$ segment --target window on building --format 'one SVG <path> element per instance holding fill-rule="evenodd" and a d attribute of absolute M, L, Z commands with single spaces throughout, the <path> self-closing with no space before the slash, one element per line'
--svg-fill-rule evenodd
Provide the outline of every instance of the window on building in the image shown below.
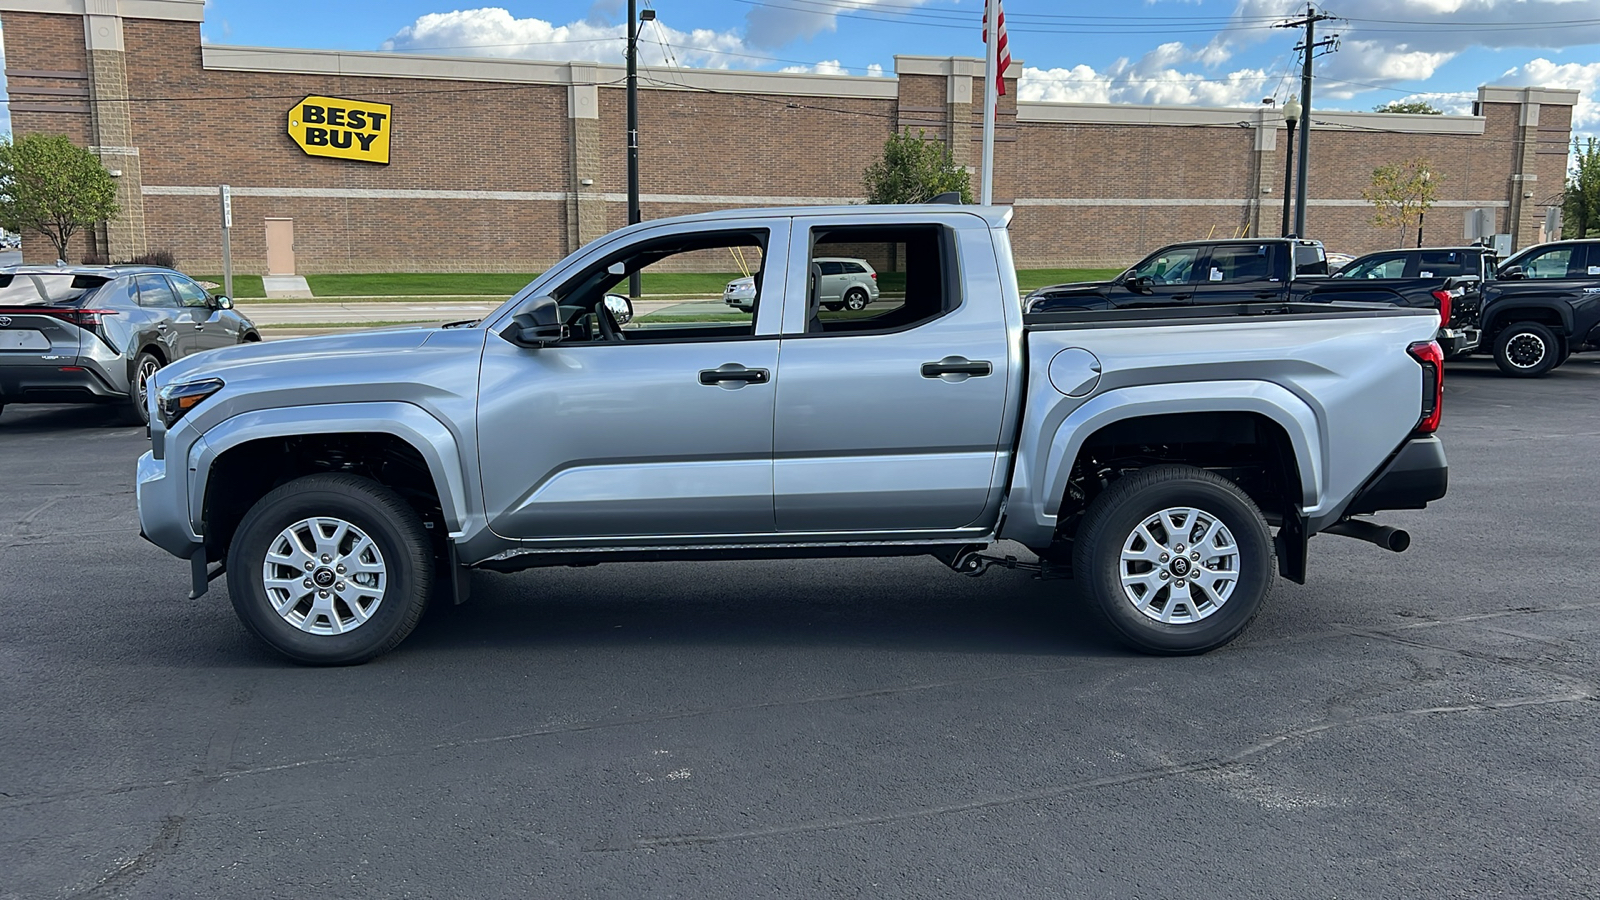
<path fill-rule="evenodd" d="M 848 334 L 900 330 L 937 318 L 960 305 L 960 290 L 955 283 L 954 246 L 949 230 L 940 225 L 890 225 L 819 228 L 813 232 L 807 283 L 807 334 Z"/>

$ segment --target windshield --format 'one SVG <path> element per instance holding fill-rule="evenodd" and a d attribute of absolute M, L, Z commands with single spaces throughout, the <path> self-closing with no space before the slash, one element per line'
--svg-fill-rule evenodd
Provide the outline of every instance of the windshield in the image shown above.
<path fill-rule="evenodd" d="M 76 305 L 109 280 L 100 276 L 66 273 L 0 273 L 0 306 L 14 307 L 25 306 L 69 306 Z"/>

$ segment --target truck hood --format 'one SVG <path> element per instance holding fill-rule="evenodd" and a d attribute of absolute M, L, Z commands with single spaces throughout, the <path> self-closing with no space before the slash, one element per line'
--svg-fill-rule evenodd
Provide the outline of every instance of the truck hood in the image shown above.
<path fill-rule="evenodd" d="M 348 357 L 375 354 L 397 354 L 420 347 L 438 329 L 431 327 L 412 327 L 247 343 L 197 354 L 181 359 L 162 370 L 156 378 L 161 385 L 180 379 L 221 376 L 233 368 L 318 363 L 332 357 Z"/>

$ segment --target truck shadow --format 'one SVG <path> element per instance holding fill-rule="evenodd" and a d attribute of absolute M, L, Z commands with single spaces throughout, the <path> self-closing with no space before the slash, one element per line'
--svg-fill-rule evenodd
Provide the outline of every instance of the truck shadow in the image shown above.
<path fill-rule="evenodd" d="M 75 431 L 92 431 L 99 432 L 117 430 L 143 435 L 144 426 L 129 425 L 123 415 L 123 404 L 110 405 L 88 404 L 63 405 L 8 404 L 0 413 L 0 435 L 24 435 L 61 433 Z"/>
<path fill-rule="evenodd" d="M 441 651 L 464 647 L 522 647 L 541 650 L 638 645 L 820 647 L 857 646 L 916 651 L 1095 656 L 1127 654 L 1092 614 L 1072 597 L 1070 580 L 1039 581 L 1022 573 L 995 571 L 978 580 L 958 576 L 931 559 L 860 561 L 618 564 L 580 570 L 546 569 L 508 575 L 476 573 L 472 598 L 460 607 L 436 605 L 398 652 Z"/>

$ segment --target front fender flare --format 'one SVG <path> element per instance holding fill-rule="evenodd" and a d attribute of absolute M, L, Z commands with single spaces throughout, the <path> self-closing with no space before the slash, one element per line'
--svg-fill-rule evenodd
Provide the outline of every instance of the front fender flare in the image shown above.
<path fill-rule="evenodd" d="M 426 462 L 439 498 L 449 536 L 457 541 L 483 528 L 483 516 L 473 511 L 479 509 L 456 437 L 443 423 L 419 406 L 401 402 L 359 402 L 270 409 L 241 413 L 210 428 L 190 448 L 187 464 L 194 476 L 189 498 L 189 515 L 198 534 L 202 525 L 203 507 L 210 472 L 217 459 L 228 450 L 253 440 L 300 435 L 346 433 L 382 433 L 395 436 L 415 448 Z"/>

